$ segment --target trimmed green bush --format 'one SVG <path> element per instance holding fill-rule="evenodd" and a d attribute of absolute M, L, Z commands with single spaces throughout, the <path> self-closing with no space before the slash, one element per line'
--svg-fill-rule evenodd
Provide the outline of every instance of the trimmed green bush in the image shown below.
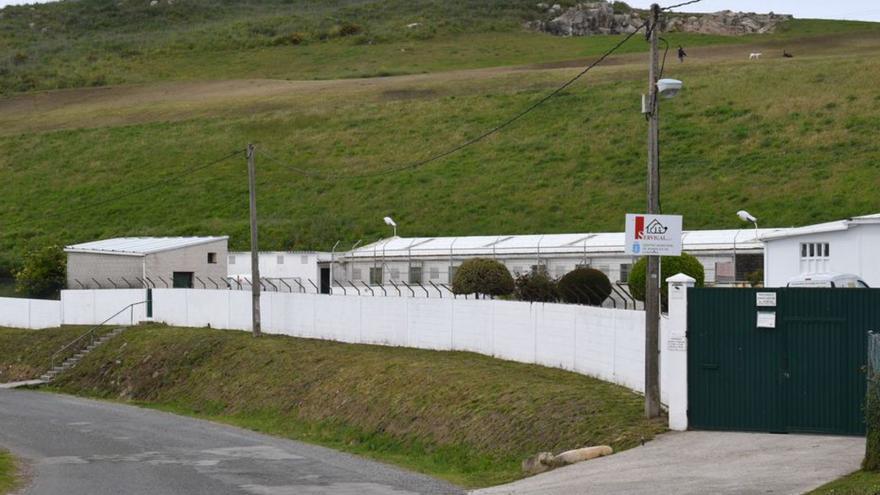
<path fill-rule="evenodd" d="M 661 283 L 662 305 L 665 310 L 668 304 L 668 285 L 664 280 L 679 273 L 683 273 L 690 276 L 696 280 L 695 287 L 702 287 L 704 283 L 704 268 L 697 258 L 684 252 L 680 257 L 663 256 L 661 263 Z M 645 300 L 647 257 L 643 257 L 634 264 L 630 273 L 628 282 L 630 291 L 633 297 L 641 302 Z"/>
<path fill-rule="evenodd" d="M 515 286 L 513 278 L 505 266 L 496 260 L 485 258 L 474 258 L 463 262 L 456 272 L 453 281 L 453 294 L 478 294 L 494 296 L 508 295 L 514 292 Z"/>
<path fill-rule="evenodd" d="M 533 302 L 555 302 L 559 299 L 556 282 L 543 272 L 537 272 L 535 273 L 529 273 L 518 276 L 515 281 L 515 296 L 518 300 Z"/>
<path fill-rule="evenodd" d="M 603 272 L 590 268 L 578 268 L 564 275 L 556 285 L 561 299 L 568 303 L 599 306 L 608 298 L 612 291 L 610 280 Z"/>
<path fill-rule="evenodd" d="M 57 296 L 60 290 L 66 286 L 66 256 L 61 247 L 56 245 L 51 245 L 30 253 L 26 256 L 23 266 L 15 273 L 16 285 L 16 291 L 35 298 L 44 298 Z"/>

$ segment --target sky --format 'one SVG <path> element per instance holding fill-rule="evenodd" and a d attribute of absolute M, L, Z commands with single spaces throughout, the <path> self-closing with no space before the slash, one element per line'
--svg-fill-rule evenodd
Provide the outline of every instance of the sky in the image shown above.
<path fill-rule="evenodd" d="M 842 19 L 856 20 L 880 21 L 880 2 L 876 0 L 840 0 L 836 1 L 822 0 L 703 0 L 699 3 L 687 6 L 677 10 L 683 12 L 713 12 L 723 10 L 727 10 L 762 13 L 773 12 L 781 14 L 791 14 L 798 18 Z M 629 5 L 639 8 L 647 8 L 653 3 L 657 3 L 662 6 L 684 2 L 686 0 L 626 0 Z"/>
<path fill-rule="evenodd" d="M 682 8 L 682 12 L 712 12 L 722 10 L 728 10 L 765 13 L 770 11 L 783 14 L 791 14 L 798 18 L 848 19 L 853 20 L 864 20 L 880 22 L 880 2 L 876 0 L 839 0 L 834 2 L 827 0 L 702 0 L 700 3 Z M 640 8 L 646 8 L 652 3 L 657 3 L 663 6 L 682 2 L 684 0 L 626 0 L 630 5 Z M 26 1 L 18 0 L 0 0 L 0 7 L 13 4 L 34 3 L 33 0 Z"/>

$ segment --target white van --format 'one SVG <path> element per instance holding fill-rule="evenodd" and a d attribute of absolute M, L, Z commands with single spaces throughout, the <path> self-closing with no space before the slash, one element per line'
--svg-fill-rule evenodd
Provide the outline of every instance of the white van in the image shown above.
<path fill-rule="evenodd" d="M 815 273 L 811 274 L 803 274 L 788 280 L 787 287 L 800 288 L 866 288 L 870 287 L 858 276 L 853 274 L 827 273 Z"/>

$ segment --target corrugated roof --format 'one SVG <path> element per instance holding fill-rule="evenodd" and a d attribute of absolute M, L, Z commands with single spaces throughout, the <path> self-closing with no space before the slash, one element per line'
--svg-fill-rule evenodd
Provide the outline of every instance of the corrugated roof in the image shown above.
<path fill-rule="evenodd" d="M 880 213 L 854 217 L 846 219 L 794 228 L 785 229 L 762 236 L 762 240 L 770 240 L 815 234 L 848 230 L 852 225 L 876 224 L 880 224 Z"/>
<path fill-rule="evenodd" d="M 228 235 L 219 237 L 129 237 L 108 239 L 72 245 L 65 247 L 65 252 L 72 253 L 118 254 L 123 255 L 140 256 L 214 242 L 228 240 Z"/>
<path fill-rule="evenodd" d="M 399 256 L 416 255 L 420 256 L 467 255 L 510 255 L 540 253 L 545 254 L 608 253 L 624 253 L 625 233 L 578 233 L 573 234 L 519 235 L 445 237 L 387 238 L 359 248 L 346 255 L 352 257 Z M 759 239 L 781 229 L 759 229 L 756 235 L 755 229 L 736 229 L 729 230 L 685 231 L 682 235 L 683 248 L 688 252 L 742 249 L 762 249 L 762 244 Z"/>

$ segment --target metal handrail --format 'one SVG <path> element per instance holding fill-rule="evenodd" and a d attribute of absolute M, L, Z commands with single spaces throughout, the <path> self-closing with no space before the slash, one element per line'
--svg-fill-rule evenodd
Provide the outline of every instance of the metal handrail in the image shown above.
<path fill-rule="evenodd" d="M 87 337 L 91 337 L 90 344 L 94 342 L 94 332 L 106 323 L 125 311 L 133 308 L 134 306 L 147 303 L 147 300 L 130 304 L 98 324 L 92 327 L 84 333 L 69 343 L 64 346 L 53 354 L 50 359 L 51 369 L 55 369 L 55 362 L 58 356 L 73 346 L 73 345 Z"/>

